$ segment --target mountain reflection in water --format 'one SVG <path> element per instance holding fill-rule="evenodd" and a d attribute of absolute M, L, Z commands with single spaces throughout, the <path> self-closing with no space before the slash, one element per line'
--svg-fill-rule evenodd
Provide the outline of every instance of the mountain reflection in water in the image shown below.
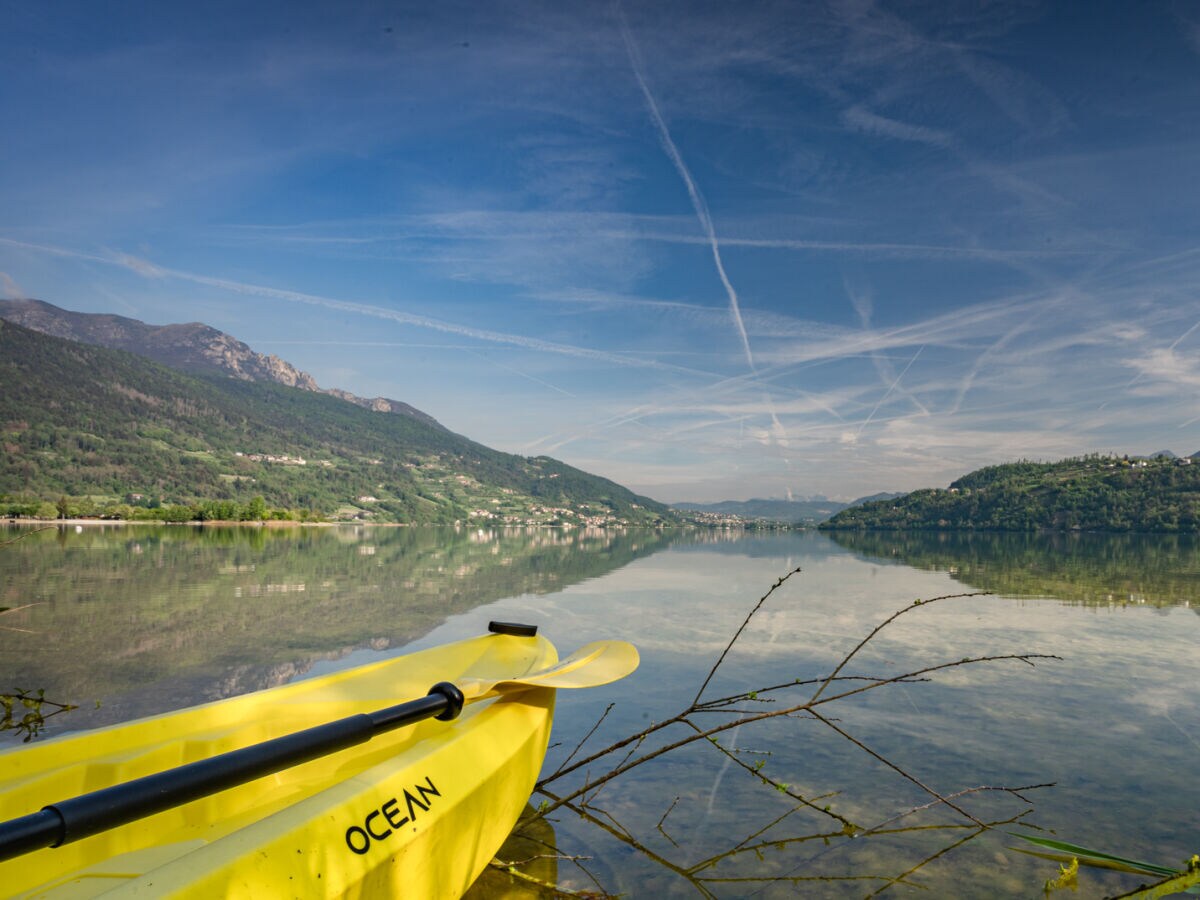
<path fill-rule="evenodd" d="M 877 531 L 854 532 L 840 531 L 827 533 L 834 542 L 861 557 L 876 562 L 901 564 L 924 570 L 945 572 L 968 588 L 1016 597 L 1052 597 L 1062 602 L 1093 606 L 1147 605 L 1160 608 L 1178 606 L 1200 609 L 1200 535 L 1103 535 L 1080 533 L 895 532 Z"/>
<path fill-rule="evenodd" d="M 407 644 L 451 616 L 504 597 L 557 591 L 581 580 L 597 577 L 671 544 L 673 536 L 649 530 L 386 528 L 250 528 L 135 526 L 94 527 L 37 533 L 0 551 L 0 605 L 14 608 L 0 630 L 1 677 L 22 686 L 35 685 L 81 706 L 69 722 L 74 728 L 91 727 L 277 685 L 304 673 L 318 660 L 335 660 L 360 647 L 380 651 Z"/>

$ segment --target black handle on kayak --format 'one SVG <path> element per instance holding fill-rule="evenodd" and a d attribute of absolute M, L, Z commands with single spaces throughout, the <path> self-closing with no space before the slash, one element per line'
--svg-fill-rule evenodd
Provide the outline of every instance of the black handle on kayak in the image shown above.
<path fill-rule="evenodd" d="M 364 742 L 375 736 L 429 718 L 449 721 L 459 716 L 465 700 L 461 691 L 453 684 L 445 682 L 434 685 L 427 696 L 378 711 L 350 716 L 345 718 L 48 805 L 38 812 L 0 823 L 0 862 L 37 849 L 66 844 L 311 760 Z"/>

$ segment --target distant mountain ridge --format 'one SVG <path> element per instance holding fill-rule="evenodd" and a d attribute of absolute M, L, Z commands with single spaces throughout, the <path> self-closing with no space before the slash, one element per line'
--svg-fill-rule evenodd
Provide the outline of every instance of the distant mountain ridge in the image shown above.
<path fill-rule="evenodd" d="M 274 383 L 334 396 L 373 411 L 406 415 L 437 427 L 444 427 L 431 416 L 406 403 L 381 397 L 367 399 L 339 389 L 321 389 L 312 376 L 276 356 L 257 353 L 244 343 L 230 335 L 199 322 L 158 326 L 118 315 L 72 312 L 39 299 L 0 300 L 0 318 L 39 332 L 66 339 L 134 353 L 176 369 L 197 373 L 219 373 L 243 380 Z"/>
<path fill-rule="evenodd" d="M 754 499 L 743 501 L 723 501 L 707 504 L 684 502 L 672 504 L 673 508 L 686 511 L 790 523 L 818 523 L 826 520 L 843 510 L 866 502 L 896 498 L 902 494 L 881 493 L 855 500 L 849 503 L 824 499 L 818 500 Z"/>
<path fill-rule="evenodd" d="M 708 504 L 683 502 L 672 504 L 673 508 L 684 511 L 790 523 L 823 521 L 844 508 L 846 504 L 834 501 L 793 501 L 781 499 L 755 499 L 743 501 L 722 501 Z"/>

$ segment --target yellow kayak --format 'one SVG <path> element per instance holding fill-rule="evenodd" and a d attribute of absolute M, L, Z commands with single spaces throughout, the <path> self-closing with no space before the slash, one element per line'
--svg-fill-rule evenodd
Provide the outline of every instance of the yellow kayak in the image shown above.
<path fill-rule="evenodd" d="M 67 735 L 0 754 L 0 820 L 0 874 L 3 896 L 59 898 L 110 897 L 459 897 L 492 858 L 530 797 L 549 739 L 556 689 L 607 683 L 637 667 L 637 650 L 621 641 L 596 642 L 559 663 L 556 648 L 532 628 L 496 625 L 495 633 L 341 672 L 104 729 Z"/>

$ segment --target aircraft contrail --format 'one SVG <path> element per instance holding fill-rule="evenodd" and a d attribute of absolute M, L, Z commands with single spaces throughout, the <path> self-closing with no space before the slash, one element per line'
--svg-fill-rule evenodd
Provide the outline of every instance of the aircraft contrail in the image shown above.
<path fill-rule="evenodd" d="M 715 231 L 707 205 L 671 136 L 654 98 L 648 87 L 643 72 L 640 57 L 622 10 L 618 4 L 617 13 L 623 38 L 635 78 L 642 92 L 662 144 L 677 171 L 684 182 L 697 217 L 707 237 L 718 274 L 728 296 L 730 311 L 741 341 L 748 364 L 753 371 L 755 366 L 747 332 L 742 319 L 738 297 L 725 271 Z"/>
<path fill-rule="evenodd" d="M 876 404 L 872 411 L 868 416 L 860 425 L 855 435 L 856 437 L 861 434 L 866 425 L 872 420 L 878 410 L 894 390 L 908 370 L 920 355 L 924 348 L 923 344 L 917 351 L 889 388 Z"/>
<path fill-rule="evenodd" d="M 489 330 L 450 322 L 412 313 L 286 289 L 210 276 L 161 266 L 125 253 L 95 254 L 47 245 L 36 244 L 0 237 L 1 245 L 126 268 L 148 278 L 183 280 L 236 293 L 350 312 L 487 342 L 521 347 L 527 349 L 599 361 L 632 368 L 646 368 L 712 378 L 714 373 L 649 359 L 542 340 L 517 334 Z"/>
<path fill-rule="evenodd" d="M 738 296 L 725 270 L 715 229 L 707 205 L 669 132 L 656 102 L 646 82 L 639 53 L 619 3 L 615 7 L 623 39 L 635 78 L 641 90 L 663 146 L 685 185 L 697 217 L 708 240 L 718 275 L 728 297 L 730 313 L 740 339 L 750 372 L 757 374 L 755 361 L 741 313 Z M 773 430 L 780 445 L 787 445 L 786 430 L 774 410 L 769 394 L 766 394 Z"/>

